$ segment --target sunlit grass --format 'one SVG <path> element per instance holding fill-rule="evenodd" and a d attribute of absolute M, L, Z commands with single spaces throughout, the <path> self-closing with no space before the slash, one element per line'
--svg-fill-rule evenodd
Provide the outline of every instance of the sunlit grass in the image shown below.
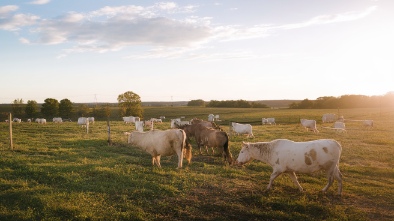
<path fill-rule="evenodd" d="M 338 133 L 324 128 L 332 125 L 318 123 L 320 133 L 316 134 L 304 130 L 298 123 L 298 118 L 306 116 L 317 120 L 328 110 L 279 110 L 263 109 L 253 110 L 233 109 L 209 109 L 177 108 L 167 107 L 165 108 L 151 108 L 145 111 L 148 117 L 168 116 L 164 124 L 156 124 L 154 128 L 163 129 L 169 128 L 169 118 L 183 116 L 187 119 L 194 117 L 206 118 L 209 113 L 220 114 L 222 128 L 229 132 L 229 121 L 252 122 L 255 138 L 246 138 L 242 136 L 230 136 L 230 149 L 234 158 L 238 156 L 242 141 L 255 142 L 283 138 L 301 141 L 324 138 L 337 139 L 343 146 L 340 168 L 344 177 L 344 188 L 342 198 L 336 195 L 336 181 L 326 195 L 320 192 L 327 182 L 324 172 L 319 172 L 311 175 L 297 174 L 305 192 L 300 193 L 287 175 L 282 175 L 276 179 L 271 192 L 265 192 L 272 170 L 270 166 L 258 161 L 254 161 L 242 167 L 227 166 L 221 156 L 199 155 L 197 148 L 193 148 L 193 159 L 190 165 L 184 162 L 184 169 L 177 169 L 177 156 L 162 158 L 162 168 L 152 167 L 150 155 L 127 144 L 124 132 L 133 130 L 132 126 L 119 121 L 111 121 L 111 138 L 114 144 L 110 147 L 107 142 L 107 122 L 98 122 L 90 126 L 89 133 L 74 122 L 59 124 L 48 123 L 44 125 L 22 123 L 13 125 L 14 151 L 9 150 L 8 141 L 8 124 L 0 123 L 0 220 L 392 220 L 394 216 L 394 160 L 393 156 L 394 132 L 394 110 L 361 109 L 340 110 L 348 119 L 372 119 L 376 121 L 374 128 L 364 128 L 360 122 L 348 122 L 348 133 Z M 260 125 L 261 117 L 276 117 L 278 125 Z"/>

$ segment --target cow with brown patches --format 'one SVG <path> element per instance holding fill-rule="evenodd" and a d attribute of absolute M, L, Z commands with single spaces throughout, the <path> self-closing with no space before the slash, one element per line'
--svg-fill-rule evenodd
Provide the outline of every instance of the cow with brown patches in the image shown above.
<path fill-rule="evenodd" d="M 328 181 L 327 185 L 322 190 L 324 193 L 332 185 L 335 179 L 338 183 L 338 194 L 341 195 L 342 189 L 342 175 L 339 169 L 339 161 L 342 149 L 341 145 L 337 141 L 329 139 L 323 139 L 304 142 L 296 142 L 285 139 L 280 139 L 267 142 L 247 143 L 243 142 L 241 151 L 236 161 L 236 164 L 244 164 L 253 160 L 254 159 L 264 162 L 272 166 L 273 170 L 266 190 L 270 189 L 273 183 L 274 179 L 283 173 L 287 173 L 301 192 L 303 189 L 300 185 L 297 179 L 296 172 L 303 173 L 312 173 L 321 170 L 325 170 L 327 175 Z"/>

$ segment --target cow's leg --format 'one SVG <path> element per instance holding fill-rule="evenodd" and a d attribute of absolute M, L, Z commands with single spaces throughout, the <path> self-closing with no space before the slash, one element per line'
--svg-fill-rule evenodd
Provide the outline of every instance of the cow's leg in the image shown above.
<path fill-rule="evenodd" d="M 185 148 L 181 148 L 183 149 L 177 151 L 178 153 L 177 152 L 178 158 L 178 165 L 177 169 L 181 169 L 182 168 L 184 153 Z"/>
<path fill-rule="evenodd" d="M 154 158 L 156 158 L 156 163 L 159 168 L 161 168 L 160 159 L 160 157 L 162 156 L 158 155 Z"/>
<path fill-rule="evenodd" d="M 299 183 L 297 179 L 297 177 L 295 173 L 293 172 L 288 172 L 288 173 L 294 184 L 298 187 L 301 192 L 303 191 L 303 189 Z"/>
<path fill-rule="evenodd" d="M 277 171 L 273 171 L 273 173 L 271 174 L 269 183 L 267 187 L 267 190 L 271 189 L 271 187 L 275 178 L 277 178 L 282 172 Z"/>
<path fill-rule="evenodd" d="M 327 177 L 328 181 L 326 186 L 321 190 L 324 192 L 326 192 L 331 185 L 333 184 L 334 180 L 334 174 L 336 169 L 337 171 L 337 166 L 335 165 L 333 165 L 327 169 L 326 174 L 327 172 Z"/>

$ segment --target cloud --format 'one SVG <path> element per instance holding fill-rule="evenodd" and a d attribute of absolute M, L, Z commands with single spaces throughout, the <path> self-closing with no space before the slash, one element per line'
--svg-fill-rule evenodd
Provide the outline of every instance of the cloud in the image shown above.
<path fill-rule="evenodd" d="M 76 12 L 70 12 L 64 15 L 50 19 L 42 19 L 37 16 L 28 14 L 17 14 L 18 7 L 13 5 L 0 7 L 0 29 L 15 31 L 29 25 L 29 30 L 34 40 L 22 36 L 21 42 L 25 43 L 48 44 L 62 44 L 67 43 L 73 45 L 62 53 L 59 57 L 65 56 L 71 53 L 95 52 L 102 53 L 136 47 L 143 46 L 148 49 L 143 56 L 148 57 L 164 57 L 171 58 L 180 56 L 180 53 L 189 53 L 189 57 L 200 57 L 189 51 L 195 51 L 212 42 L 232 41 L 256 38 L 263 38 L 287 29 L 305 28 L 314 25 L 322 25 L 355 20 L 363 18 L 375 11 L 377 7 L 371 7 L 361 12 L 348 12 L 340 14 L 316 16 L 307 21 L 298 23 L 280 25 L 262 24 L 251 26 L 229 25 L 216 25 L 212 23 L 213 17 L 200 17 L 193 14 L 199 7 L 192 5 L 180 6 L 173 2 L 165 2 L 151 5 L 146 7 L 135 5 L 120 6 L 112 7 L 108 6 L 89 12 L 82 13 Z M 230 53 L 223 57 L 240 57 Z M 242 53 L 240 58 L 252 55 Z M 219 53 L 212 57 L 223 56 Z M 42 3 L 47 1 L 39 1 Z"/>
<path fill-rule="evenodd" d="M 32 4 L 41 5 L 47 4 L 52 0 L 34 0 L 36 1 L 32 1 L 28 4 Z"/>
<path fill-rule="evenodd" d="M 314 25 L 323 25 L 333 23 L 344 22 L 356 20 L 363 18 L 367 16 L 377 9 L 377 6 L 372 6 L 361 12 L 348 12 L 339 14 L 331 15 L 323 15 L 317 16 L 307 21 L 299 23 L 288 24 L 279 26 L 276 28 L 283 29 L 295 29 L 307 27 Z"/>

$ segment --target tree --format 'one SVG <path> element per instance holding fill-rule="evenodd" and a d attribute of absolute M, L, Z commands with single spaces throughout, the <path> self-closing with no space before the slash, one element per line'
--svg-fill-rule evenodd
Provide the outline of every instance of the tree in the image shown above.
<path fill-rule="evenodd" d="M 38 108 L 37 102 L 33 100 L 29 100 L 28 99 L 27 104 L 25 108 L 26 117 L 28 118 L 32 118 L 36 117 Z"/>
<path fill-rule="evenodd" d="M 59 111 L 59 102 L 55 99 L 51 98 L 47 98 L 46 100 L 45 98 L 43 105 L 42 103 L 41 112 L 42 113 L 44 117 L 48 118 L 52 118 L 57 116 Z"/>
<path fill-rule="evenodd" d="M 62 118 L 70 118 L 73 108 L 72 102 L 68 99 L 64 99 L 60 101 L 59 108 L 59 113 Z"/>
<path fill-rule="evenodd" d="M 205 102 L 201 99 L 197 99 L 199 100 L 192 100 L 188 102 L 187 106 L 198 106 L 203 107 L 205 106 Z"/>
<path fill-rule="evenodd" d="M 12 104 L 12 112 L 14 117 L 19 117 L 19 118 L 23 117 L 24 113 L 23 106 L 23 100 L 21 99 L 15 99 Z"/>
<path fill-rule="evenodd" d="M 142 117 L 143 113 L 140 97 L 139 95 L 131 91 L 128 91 L 124 93 L 119 95 L 118 96 L 117 101 L 118 99 L 118 106 L 120 107 L 121 115 L 122 116 L 133 116 Z"/>
<path fill-rule="evenodd" d="M 82 104 L 78 106 L 78 109 L 77 113 L 79 117 L 87 117 L 89 113 L 89 109 L 87 105 L 86 104 Z"/>

